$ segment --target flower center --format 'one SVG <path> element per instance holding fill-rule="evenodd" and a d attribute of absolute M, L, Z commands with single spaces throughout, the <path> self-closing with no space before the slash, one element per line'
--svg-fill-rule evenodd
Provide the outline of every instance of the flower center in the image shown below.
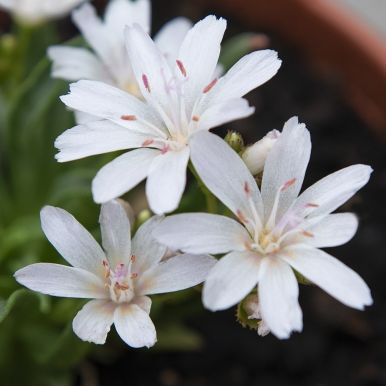
<path fill-rule="evenodd" d="M 137 276 L 137 274 L 131 272 L 131 264 L 118 263 L 113 270 L 110 264 L 107 260 L 104 260 L 103 263 L 105 274 L 105 285 L 108 289 L 112 301 L 117 303 L 130 302 L 133 298 L 135 294 L 134 289 L 134 280 Z"/>

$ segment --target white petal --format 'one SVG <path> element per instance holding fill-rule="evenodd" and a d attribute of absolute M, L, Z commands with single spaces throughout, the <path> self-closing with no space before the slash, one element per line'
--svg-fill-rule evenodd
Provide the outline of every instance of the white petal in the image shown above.
<path fill-rule="evenodd" d="M 104 119 L 110 120 L 133 131 L 146 134 L 161 135 L 156 131 L 150 126 L 163 127 L 161 122 L 147 105 L 134 96 L 115 87 L 100 82 L 92 81 L 82 80 L 70 85 L 70 94 L 61 97 L 62 102 L 69 107 L 95 116 Z M 136 120 L 127 120 L 123 118 L 126 116 L 133 116 Z M 146 125 L 147 121 L 150 125 Z"/>
<path fill-rule="evenodd" d="M 160 263 L 144 273 L 140 278 L 138 284 L 138 289 L 140 293 L 148 295 L 171 292 L 177 291 L 192 287 L 201 283 L 205 280 L 211 268 L 215 265 L 216 261 L 214 258 L 206 255 L 196 255 L 185 254 L 172 257 L 165 261 Z"/>
<path fill-rule="evenodd" d="M 114 303 L 109 300 L 92 300 L 84 305 L 82 309 L 78 312 L 73 321 L 72 325 L 74 333 L 81 339 L 84 341 L 91 342 L 97 344 L 104 344 L 109 331 L 113 322 L 113 317 L 116 306 Z"/>
<path fill-rule="evenodd" d="M 317 248 L 334 247 L 347 243 L 355 234 L 358 227 L 358 217 L 351 213 L 340 213 L 336 214 L 332 214 L 327 216 L 315 225 L 314 225 L 306 229 L 314 236 L 312 237 L 306 237 L 304 241 L 307 244 Z"/>
<path fill-rule="evenodd" d="M 202 213 L 189 213 L 187 214 L 179 214 L 168 217 L 156 228 L 153 234 L 159 241 L 174 250 L 179 250 L 190 253 L 206 253 L 215 254 L 226 253 L 234 250 L 241 251 L 246 250 L 246 244 L 250 243 L 251 239 L 248 233 L 244 227 L 234 220 L 224 216 Z"/>
<path fill-rule="evenodd" d="M 211 192 L 219 198 L 236 216 L 241 214 L 249 219 L 254 218 L 248 196 L 256 207 L 259 215 L 263 213 L 262 203 L 259 190 L 253 177 L 240 157 L 221 139 L 217 136 L 208 132 L 202 131 L 195 134 L 190 140 L 191 156 L 192 161 L 195 168 L 200 177 Z M 245 187 L 247 185 L 250 193 L 246 194 Z"/>
<path fill-rule="evenodd" d="M 151 6 L 149 0 L 138 0 L 134 1 L 128 0 L 112 0 L 107 5 L 105 13 L 105 22 L 108 28 L 113 32 L 115 37 L 123 41 L 124 32 L 124 28 L 126 25 L 130 25 L 134 23 L 141 25 L 144 30 L 148 32 L 150 31 L 151 14 Z"/>
<path fill-rule="evenodd" d="M 257 284 L 259 277 L 260 266 L 261 258 L 256 254 L 249 252 L 232 252 L 220 259 L 209 274 L 204 285 L 203 294 L 203 302 L 205 307 L 213 311 L 223 310 L 233 306 L 245 298 Z"/>
<path fill-rule="evenodd" d="M 105 255 L 102 249 L 89 232 L 69 213 L 62 209 L 50 206 L 46 206 L 41 211 L 41 224 L 43 231 L 50 242 L 61 255 L 73 266 L 84 269 L 98 275 L 103 275 L 103 262 Z"/>
<path fill-rule="evenodd" d="M 122 205 L 116 200 L 110 201 L 102 205 L 99 219 L 101 227 L 102 240 L 102 244 L 106 252 L 110 264 L 114 267 L 121 263 L 127 263 L 130 261 L 131 251 L 131 242 L 130 223 L 126 212 Z"/>
<path fill-rule="evenodd" d="M 181 61 L 185 68 L 188 80 L 184 85 L 184 92 L 186 100 L 186 105 L 189 116 L 196 99 L 203 94 L 203 90 L 214 78 L 214 74 L 217 64 L 220 52 L 220 46 L 226 27 L 226 22 L 223 18 L 217 19 L 215 16 L 211 15 L 196 23 L 193 27 L 187 34 L 181 46 L 178 56 L 178 60 Z"/>
<path fill-rule="evenodd" d="M 188 32 L 192 26 L 191 21 L 186 18 L 182 17 L 178 17 L 171 20 L 164 25 L 154 38 L 154 42 L 162 53 L 166 58 L 170 65 L 175 65 L 175 61 L 177 58 L 178 52 L 183 40 Z"/>
<path fill-rule="evenodd" d="M 273 77 L 277 72 L 281 65 L 281 60 L 278 59 L 277 52 L 270 50 L 262 50 L 260 51 L 253 52 L 243 57 L 227 72 L 225 76 L 220 79 L 216 91 L 216 100 L 222 100 L 232 98 L 239 98 L 261 85 Z"/>
<path fill-rule="evenodd" d="M 37 263 L 25 267 L 19 270 L 15 274 L 16 280 L 21 284 L 34 291 L 53 296 L 63 297 L 84 298 L 106 299 L 108 295 L 105 289 L 103 280 L 92 273 L 83 269 L 56 264 L 48 263 Z"/>
<path fill-rule="evenodd" d="M 299 290 L 296 278 L 290 266 L 286 263 L 278 258 L 272 257 L 267 257 L 262 261 L 261 268 L 261 277 L 259 282 L 258 291 L 262 318 L 274 335 L 281 339 L 285 339 L 289 337 L 292 331 L 302 331 L 302 313 L 298 301 L 298 296 Z"/>
<path fill-rule="evenodd" d="M 120 196 L 133 188 L 147 176 L 150 165 L 154 158 L 160 154 L 158 150 L 144 148 L 131 151 L 120 156 L 106 165 L 98 172 L 93 181 L 92 186 L 93 195 L 95 202 L 100 203 L 109 201 Z"/>
<path fill-rule="evenodd" d="M 94 122 L 102 119 L 99 117 L 76 110 L 74 110 L 75 122 L 79 125 L 83 125 Z"/>
<path fill-rule="evenodd" d="M 107 120 L 97 120 L 86 124 L 80 125 L 66 131 L 57 138 L 55 142 L 55 146 L 60 152 L 54 157 L 60 162 L 65 162 L 90 156 L 120 150 L 142 147 L 143 143 L 151 138 L 151 136 L 133 132 L 128 129 Z"/>
<path fill-rule="evenodd" d="M 357 164 L 347 167 L 329 175 L 314 184 L 303 192 L 296 201 L 295 208 L 303 209 L 310 203 L 319 206 L 315 207 L 310 206 L 305 209 L 305 213 L 314 216 L 329 214 L 340 206 L 350 198 L 361 188 L 367 183 L 372 172 L 372 168 L 370 166 Z"/>
<path fill-rule="evenodd" d="M 212 105 L 204 111 L 203 115 L 200 117 L 198 129 L 201 130 L 205 129 L 206 130 L 216 127 L 228 122 L 247 117 L 254 113 L 255 109 L 251 107 L 246 99 L 240 98 L 235 98 L 228 100 Z"/>
<path fill-rule="evenodd" d="M 158 263 L 162 259 L 166 252 L 166 246 L 159 243 L 153 236 L 153 232 L 162 220 L 163 216 L 154 216 L 139 227 L 134 236 L 132 242 L 132 254 L 136 257 L 132 265 L 132 272 L 141 274 L 152 266 Z"/>
<path fill-rule="evenodd" d="M 116 68 L 117 63 L 120 63 L 124 51 L 121 52 L 118 47 L 120 42 L 118 42 L 99 18 L 94 7 L 90 4 L 86 3 L 72 13 L 73 22 L 79 29 L 86 40 L 104 63 L 106 65 L 111 69 Z"/>
<path fill-rule="evenodd" d="M 173 75 L 169 66 L 165 58 L 149 36 L 139 25 L 135 24 L 131 27 L 127 27 L 125 31 L 126 46 L 132 68 L 143 96 L 151 104 L 156 107 L 158 111 L 163 110 L 168 115 L 171 109 L 175 108 L 177 95 L 175 88 L 168 86 L 173 80 Z"/>
<path fill-rule="evenodd" d="M 130 346 L 136 348 L 147 346 L 149 348 L 155 344 L 157 339 L 155 327 L 148 314 L 136 304 L 122 304 L 115 310 L 114 317 L 114 323 L 117 331 L 122 340 Z"/>
<path fill-rule="evenodd" d="M 150 314 L 151 307 L 152 303 L 151 298 L 146 296 L 136 296 L 132 301 L 132 303 L 137 305 L 148 314 Z"/>
<path fill-rule="evenodd" d="M 279 138 L 269 153 L 266 159 L 264 168 L 261 191 L 262 198 L 264 203 L 265 217 L 267 219 L 271 212 L 277 191 L 288 181 L 295 179 L 295 182 L 289 187 L 281 192 L 277 216 L 277 221 L 294 201 L 298 195 L 303 182 L 306 169 L 309 161 L 311 150 L 311 146 L 310 135 L 304 124 L 299 124 L 298 119 L 295 117 L 287 121 Z"/>
<path fill-rule="evenodd" d="M 364 281 L 358 274 L 335 258 L 320 250 L 305 246 L 292 247 L 288 254 L 282 256 L 289 264 L 309 280 L 318 286 L 344 304 L 351 307 L 362 310 L 366 306 L 372 304 L 372 299 L 369 288 Z"/>
<path fill-rule="evenodd" d="M 159 155 L 152 163 L 149 172 L 146 187 L 146 193 L 151 210 L 157 214 L 161 214 L 171 212 L 177 208 L 181 199 L 186 183 L 186 171 L 190 152 L 189 147 L 185 147 L 183 150 L 177 151 L 169 151 L 164 154 Z"/>
<path fill-rule="evenodd" d="M 52 73 L 52 77 L 72 81 L 76 81 L 82 79 L 89 79 L 102 81 L 106 83 L 111 83 L 112 80 L 105 68 L 98 58 L 87 49 L 75 47 L 57 46 L 51 46 L 48 50 L 48 56 L 53 62 Z"/>

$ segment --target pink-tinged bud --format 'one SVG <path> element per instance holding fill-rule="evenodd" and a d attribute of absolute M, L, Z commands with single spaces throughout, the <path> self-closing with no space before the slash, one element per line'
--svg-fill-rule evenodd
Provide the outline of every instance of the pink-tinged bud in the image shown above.
<path fill-rule="evenodd" d="M 239 304 L 237 308 L 237 320 L 243 327 L 247 327 L 253 330 L 256 330 L 260 336 L 266 336 L 270 331 L 263 319 L 262 321 L 258 296 L 257 294 L 250 294 L 241 302 Z"/>
<path fill-rule="evenodd" d="M 255 176 L 259 174 L 263 171 L 266 159 L 269 153 L 279 137 L 281 133 L 277 130 L 272 130 L 265 136 L 260 140 L 254 144 L 246 148 L 242 154 L 242 158 L 250 171 Z"/>

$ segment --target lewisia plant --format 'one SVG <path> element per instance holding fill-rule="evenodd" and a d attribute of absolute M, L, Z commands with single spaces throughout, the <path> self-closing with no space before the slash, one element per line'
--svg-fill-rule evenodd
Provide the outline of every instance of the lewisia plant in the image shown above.
<path fill-rule="evenodd" d="M 210 191 L 228 207 L 238 220 L 220 215 L 203 213 L 175 215 L 165 219 L 154 232 L 154 236 L 162 243 L 187 253 L 201 253 L 224 254 L 209 274 L 203 288 L 203 304 L 212 311 L 227 309 L 242 301 L 257 287 L 258 304 L 252 305 L 253 318 L 261 318 L 263 324 L 261 334 L 270 331 L 279 338 L 288 338 L 292 331 L 302 331 L 302 314 L 298 301 L 298 284 L 295 271 L 347 306 L 360 309 L 372 304 L 372 298 L 368 287 L 359 275 L 332 256 L 320 249 L 344 244 L 352 238 L 358 228 L 358 221 L 355 215 L 348 213 L 331 214 L 368 182 L 372 169 L 365 165 L 352 165 L 329 175 L 305 190 L 299 195 L 310 156 L 311 146 L 310 135 L 304 124 L 299 124 L 297 118 L 292 118 L 285 124 L 282 132 L 268 154 L 265 162 L 260 190 L 252 175 L 239 156 L 219 137 L 204 131 L 194 136 L 190 143 L 193 162 L 201 178 Z"/>
<path fill-rule="evenodd" d="M 150 32 L 151 17 L 150 0 L 113 0 L 108 3 L 103 21 L 97 16 L 95 8 L 88 2 L 72 13 L 72 19 L 89 45 L 92 49 L 67 46 L 53 46 L 49 48 L 48 55 L 53 62 L 52 77 L 73 81 L 84 79 L 100 81 L 119 88 L 142 99 L 141 92 L 133 72 L 127 52 L 125 48 L 124 33 L 125 26 L 137 23 L 148 33 Z M 188 19 L 180 17 L 169 21 L 158 33 L 154 39 L 156 45 L 166 58 L 175 61 L 178 49 L 184 37 L 193 24 Z M 85 114 L 77 116 L 79 122 L 85 119 Z"/>
<path fill-rule="evenodd" d="M 64 210 L 53 207 L 44 207 L 41 213 L 42 228 L 48 239 L 57 250 L 73 267 L 49 263 L 39 263 L 30 265 L 16 272 L 15 277 L 18 282 L 35 291 L 54 296 L 92 299 L 79 312 L 73 320 L 73 330 L 83 340 L 102 345 L 113 323 L 119 335 L 127 344 L 133 347 L 153 346 L 156 341 L 156 330 L 149 316 L 151 305 L 150 295 L 181 290 L 194 286 L 202 282 L 216 261 L 208 255 L 178 255 L 165 259 L 166 247 L 158 243 L 150 234 L 160 221 L 161 217 L 152 217 L 139 228 L 132 241 L 130 235 L 130 223 L 125 210 L 119 202 L 113 201 L 102 205 L 100 219 L 103 250 L 86 229 L 72 216 Z"/>
<path fill-rule="evenodd" d="M 177 209 L 186 184 L 186 171 L 190 157 L 194 163 L 200 156 L 190 145 L 196 134 L 234 120 L 249 116 L 255 111 L 243 96 L 275 75 L 281 64 L 276 52 L 267 50 L 253 52 L 240 59 L 224 76 L 217 78 L 217 66 L 222 38 L 226 28 L 226 20 L 208 16 L 193 26 L 186 35 L 179 48 L 176 61 L 168 60 L 142 27 L 138 23 L 126 28 L 125 37 L 129 61 L 142 96 L 144 100 L 110 85 L 100 82 L 83 80 L 71 85 L 71 93 L 61 98 L 68 107 L 98 117 L 98 121 L 80 125 L 68 130 L 57 138 L 55 145 L 59 150 L 57 160 L 63 162 L 118 150 L 135 149 L 118 157 L 100 170 L 93 181 L 92 188 L 94 199 L 99 204 L 121 196 L 147 177 L 146 192 L 150 208 L 157 214 L 167 213 Z"/>

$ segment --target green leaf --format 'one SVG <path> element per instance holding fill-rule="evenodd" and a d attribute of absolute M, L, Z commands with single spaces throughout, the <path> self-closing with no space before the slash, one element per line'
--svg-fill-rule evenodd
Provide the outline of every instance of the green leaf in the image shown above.
<path fill-rule="evenodd" d="M 3 322 L 13 309 L 18 303 L 25 302 L 32 297 L 38 299 L 39 303 L 39 310 L 43 313 L 49 312 L 50 304 L 48 298 L 44 295 L 37 293 L 32 292 L 25 289 L 19 289 L 12 293 L 7 300 L 0 300 L 0 323 Z"/>

